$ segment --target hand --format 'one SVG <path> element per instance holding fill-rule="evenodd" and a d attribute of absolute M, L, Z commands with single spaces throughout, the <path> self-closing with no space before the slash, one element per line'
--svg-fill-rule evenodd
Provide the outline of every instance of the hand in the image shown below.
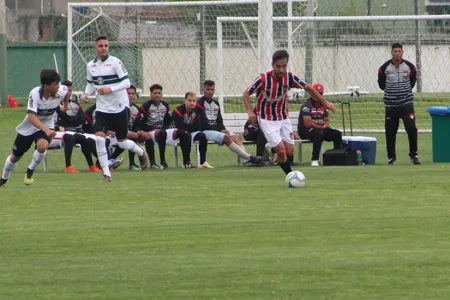
<path fill-rule="evenodd" d="M 65 128 L 61 126 L 58 127 L 59 130 L 57 131 L 64 132 L 65 132 Z"/>
<path fill-rule="evenodd" d="M 45 133 L 48 137 L 53 138 L 55 135 L 56 137 L 56 132 L 54 130 L 48 129 L 45 131 Z"/>
<path fill-rule="evenodd" d="M 87 103 L 89 100 L 89 94 L 88 93 L 84 93 L 83 100 L 83 102 Z"/>
<path fill-rule="evenodd" d="M 254 124 L 256 121 L 256 115 L 252 112 L 254 111 L 250 111 L 248 112 L 249 122 L 250 124 Z"/>
<path fill-rule="evenodd" d="M 328 101 L 327 102 L 326 106 L 327 108 L 328 109 L 334 113 L 336 113 L 336 108 L 334 104 Z"/>
<path fill-rule="evenodd" d="M 329 126 L 329 122 L 325 122 L 321 127 L 321 129 L 324 129 L 329 128 L 330 124 Z"/>
<path fill-rule="evenodd" d="M 98 94 L 102 95 L 106 95 L 112 92 L 111 88 L 101 88 L 99 89 L 98 90 Z"/>

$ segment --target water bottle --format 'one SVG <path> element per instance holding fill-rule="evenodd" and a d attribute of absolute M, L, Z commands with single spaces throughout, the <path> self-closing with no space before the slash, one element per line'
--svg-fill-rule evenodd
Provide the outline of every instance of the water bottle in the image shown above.
<path fill-rule="evenodd" d="M 356 151 L 357 157 L 357 165 L 363 165 L 362 154 L 360 150 L 358 150 Z"/>

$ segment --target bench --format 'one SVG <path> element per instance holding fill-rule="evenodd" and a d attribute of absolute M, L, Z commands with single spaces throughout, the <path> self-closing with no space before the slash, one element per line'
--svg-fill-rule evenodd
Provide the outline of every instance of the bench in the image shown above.
<path fill-rule="evenodd" d="M 238 133 L 244 133 L 244 126 L 248 119 L 248 113 L 233 113 L 231 114 L 223 114 L 223 119 L 225 127 L 231 132 Z M 297 148 L 298 161 L 302 163 L 303 157 L 303 153 L 302 144 L 308 144 L 313 143 L 309 140 L 297 139 L 294 142 Z M 299 112 L 290 112 L 289 117 L 292 124 L 293 130 L 295 132 L 297 131 L 298 119 Z M 322 155 L 324 151 L 324 142 L 322 145 L 320 152 L 320 156 L 319 160 L 322 164 Z M 244 141 L 244 145 L 252 145 L 256 143 L 249 141 Z"/>

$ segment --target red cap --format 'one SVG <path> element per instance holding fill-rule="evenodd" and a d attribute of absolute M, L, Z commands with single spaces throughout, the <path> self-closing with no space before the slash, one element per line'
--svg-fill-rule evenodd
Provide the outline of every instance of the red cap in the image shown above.
<path fill-rule="evenodd" d="M 324 89 L 323 85 L 319 83 L 316 83 L 311 86 L 320 93 L 324 93 Z"/>

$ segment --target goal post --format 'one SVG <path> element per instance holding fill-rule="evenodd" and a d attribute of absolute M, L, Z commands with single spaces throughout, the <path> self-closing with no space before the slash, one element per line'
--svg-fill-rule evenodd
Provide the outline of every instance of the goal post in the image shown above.
<path fill-rule="evenodd" d="M 306 24 L 310 23 L 314 24 L 313 71 L 313 82 L 321 82 L 325 87 L 325 95 L 332 101 L 338 104 L 349 102 L 352 108 L 352 114 L 355 131 L 366 132 L 384 132 L 384 116 L 383 91 L 377 86 L 378 68 L 391 58 L 391 43 L 396 42 L 403 43 L 404 53 L 403 58 L 417 64 L 419 77 L 414 92 L 418 128 L 420 132 L 429 132 L 431 128 L 431 120 L 425 109 L 430 106 L 449 105 L 450 95 L 447 90 L 447 83 L 450 79 L 448 52 L 450 40 L 447 36 L 449 29 L 445 21 L 450 19 L 450 15 L 400 15 L 398 16 L 299 17 L 273 17 L 274 31 L 283 32 L 280 36 L 274 38 L 275 49 L 287 49 L 287 24 L 292 23 L 296 29 L 294 36 L 289 37 L 292 41 L 289 69 L 304 77 L 307 46 L 306 41 Z M 258 73 L 252 65 L 256 63 L 249 43 L 244 47 L 238 47 L 227 39 L 226 24 L 250 24 L 258 21 L 252 17 L 219 17 L 217 21 L 218 37 L 217 50 L 219 86 L 217 95 L 225 104 L 225 112 L 243 112 L 242 100 L 238 97 L 246 86 L 250 84 Z M 291 96 L 290 112 L 299 111 L 303 98 L 303 91 L 294 90 Z M 333 126 L 341 127 L 342 112 L 332 116 Z M 250 63 L 232 63 L 235 57 L 239 57 L 239 61 L 250 61 Z M 433 24 L 440 20 L 438 27 Z M 248 35 L 256 36 L 254 32 Z"/>
<path fill-rule="evenodd" d="M 163 85 L 165 97 L 180 98 L 189 90 L 201 92 L 201 85 L 205 79 L 216 80 L 216 18 L 222 16 L 257 16 L 264 4 L 264 9 L 271 9 L 263 15 L 270 23 L 272 15 L 278 16 L 301 15 L 305 0 L 229 0 L 225 1 L 126 2 L 68 3 L 67 78 L 73 80 L 74 90 L 84 90 L 85 80 L 85 64 L 93 58 L 94 54 L 92 48 L 93 42 L 98 35 L 108 35 L 111 54 L 122 59 L 130 74 L 130 79 L 142 91 L 141 95 L 148 96 L 150 84 L 159 83 Z M 233 34 L 236 40 L 242 38 Z"/>

